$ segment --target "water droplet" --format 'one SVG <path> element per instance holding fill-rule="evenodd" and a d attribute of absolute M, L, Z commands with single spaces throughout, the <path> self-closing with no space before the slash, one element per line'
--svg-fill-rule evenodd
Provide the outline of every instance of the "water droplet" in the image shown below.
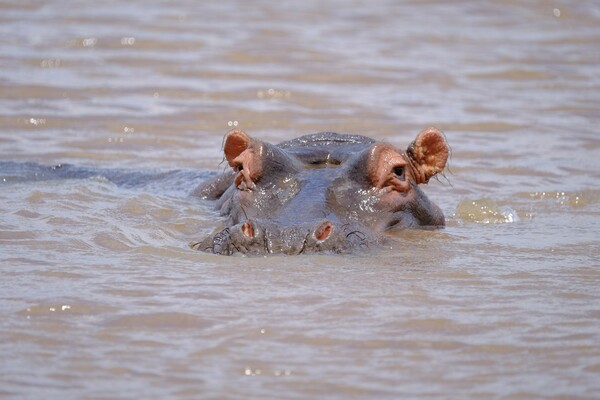
<path fill-rule="evenodd" d="M 63 311 L 68 310 L 72 307 L 69 305 L 62 305 L 61 310 Z"/>
<path fill-rule="evenodd" d="M 122 37 L 121 40 L 121 45 L 126 46 L 133 46 L 135 43 L 135 37 Z"/>
<path fill-rule="evenodd" d="M 96 45 L 97 41 L 97 39 L 95 38 L 85 38 L 84 40 L 83 38 L 82 45 L 85 47 L 92 47 Z"/>
<path fill-rule="evenodd" d="M 61 61 L 60 59 L 45 59 L 40 64 L 42 68 L 55 68 L 60 67 Z"/>
<path fill-rule="evenodd" d="M 38 118 L 40 119 L 35 118 L 31 118 L 27 121 L 31 124 L 35 126 L 41 125 L 46 123 L 46 120 L 43 118 Z"/>
<path fill-rule="evenodd" d="M 561 12 L 560 9 L 556 8 L 554 8 L 553 11 L 553 15 L 558 18 L 561 16 Z"/>
<path fill-rule="evenodd" d="M 247 377 L 248 376 L 252 375 L 252 369 L 250 368 L 245 368 L 244 373 Z"/>

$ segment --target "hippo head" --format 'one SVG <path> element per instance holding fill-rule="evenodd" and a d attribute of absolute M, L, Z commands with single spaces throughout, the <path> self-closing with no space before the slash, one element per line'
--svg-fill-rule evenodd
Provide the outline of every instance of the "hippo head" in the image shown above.
<path fill-rule="evenodd" d="M 192 244 L 193 249 L 225 255 L 237 254 L 296 254 L 325 251 L 344 252 L 381 243 L 387 230 L 397 227 L 407 228 L 424 226 L 439 227 L 444 225 L 444 216 L 439 207 L 429 201 L 418 185 L 426 183 L 445 168 L 449 151 L 444 135 L 438 129 L 430 128 L 421 132 L 404 152 L 387 143 L 375 141 L 364 136 L 344 135 L 328 132 L 305 136 L 275 145 L 258 140 L 239 130 L 228 132 L 224 142 L 225 158 L 232 170 L 200 186 L 195 192 L 203 198 L 217 200 L 217 208 L 227 219 L 224 228 L 202 241 Z"/>

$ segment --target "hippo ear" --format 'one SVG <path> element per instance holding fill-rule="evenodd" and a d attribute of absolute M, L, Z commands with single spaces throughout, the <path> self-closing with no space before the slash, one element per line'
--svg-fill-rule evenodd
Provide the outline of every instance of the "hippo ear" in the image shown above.
<path fill-rule="evenodd" d="M 235 179 L 235 183 L 238 188 L 242 190 L 249 190 L 254 188 L 256 182 L 260 177 L 262 173 L 262 164 L 261 159 L 256 153 L 256 148 L 260 152 L 261 144 L 253 139 L 243 131 L 234 130 L 229 132 L 226 136 L 224 143 L 224 149 L 225 157 L 229 165 L 238 173 Z"/>
<path fill-rule="evenodd" d="M 225 156 L 230 166 L 234 167 L 233 166 L 232 161 L 237 157 L 249 147 L 252 140 L 252 138 L 243 131 L 234 130 L 227 133 L 224 142 L 224 150 Z"/>
<path fill-rule="evenodd" d="M 427 183 L 431 177 L 444 170 L 449 154 L 449 148 L 445 138 L 442 132 L 435 128 L 428 128 L 419 133 L 416 138 L 410 145 L 406 151 L 416 183 Z"/>

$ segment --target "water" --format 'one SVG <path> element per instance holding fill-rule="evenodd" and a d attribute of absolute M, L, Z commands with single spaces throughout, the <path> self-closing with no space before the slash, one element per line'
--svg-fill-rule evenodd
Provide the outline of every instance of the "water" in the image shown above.
<path fill-rule="evenodd" d="M 600 391 L 600 163 L 597 158 L 600 147 L 600 9 L 595 2 L 431 1 L 176 2 L 11 1 L 0 4 L 0 177 L 0 315 L 0 398 L 441 398 L 582 398 L 597 398 Z M 322 130 L 368 135 L 404 147 L 420 129 L 433 125 L 445 131 L 453 151 L 449 171 L 424 189 L 448 216 L 446 230 L 395 232 L 392 246 L 353 256 L 324 255 L 258 258 L 222 257 L 191 251 L 186 244 L 213 231 L 221 219 L 209 207 L 188 195 L 209 171 L 222 171 L 220 147 L 224 133 L 235 126 L 271 143 Z M 77 180 L 17 180 L 6 163 L 68 164 L 100 171 L 116 169 L 151 177 L 163 173 L 174 178 L 137 185 L 115 185 L 101 173 Z"/>

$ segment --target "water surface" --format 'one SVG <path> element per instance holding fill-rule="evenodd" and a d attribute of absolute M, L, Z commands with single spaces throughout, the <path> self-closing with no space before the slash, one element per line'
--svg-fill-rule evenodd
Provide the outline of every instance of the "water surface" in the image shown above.
<path fill-rule="evenodd" d="M 0 231 L 0 396 L 8 398 L 337 398 L 503 398 L 597 398 L 600 388 L 600 160 L 600 8 L 592 2 L 441 1 L 165 2 L 10 1 L 0 4 Z M 254 258 L 214 256 L 190 250 L 186 243 L 203 237 L 217 228 L 221 217 L 188 193 L 208 174 L 225 168 L 220 150 L 223 135 L 234 126 L 266 141 L 277 142 L 323 130 L 366 135 L 404 147 L 428 125 L 443 129 L 453 150 L 448 172 L 424 189 L 448 216 L 446 230 L 394 232 L 391 246 L 362 254 Z M 98 172 L 81 179 L 52 179 L 18 172 L 25 163 L 49 166 L 66 163 Z M 137 185 L 111 181 L 104 172 L 117 169 L 141 177 Z"/>

